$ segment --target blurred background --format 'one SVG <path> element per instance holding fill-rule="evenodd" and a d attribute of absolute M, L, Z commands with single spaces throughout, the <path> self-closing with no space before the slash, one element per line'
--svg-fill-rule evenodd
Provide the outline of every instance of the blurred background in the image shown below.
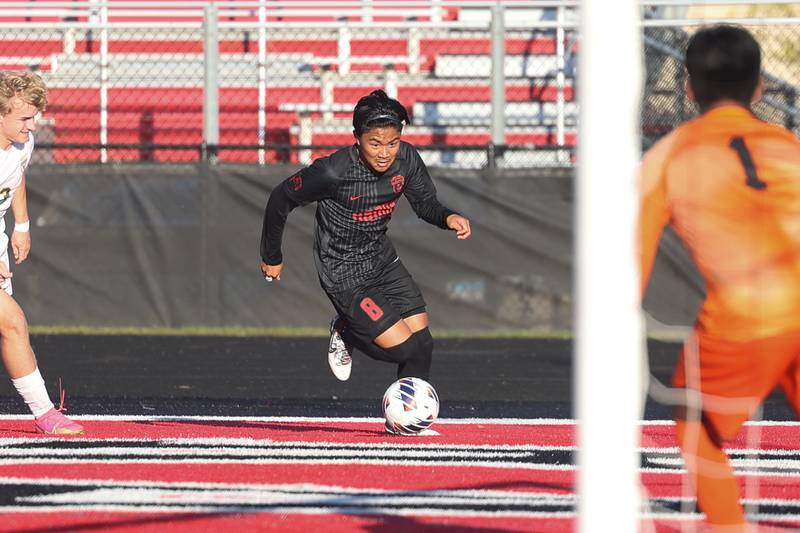
<path fill-rule="evenodd" d="M 271 189 L 303 165 L 352 142 L 351 110 L 359 98 L 380 87 L 405 105 L 412 119 L 402 137 L 419 149 L 434 178 L 442 202 L 472 219 L 474 236 L 465 243 L 417 219 L 404 201 L 394 214 L 389 233 L 427 299 L 434 329 L 473 333 L 505 331 L 567 333 L 572 329 L 573 180 L 578 113 L 576 64 L 580 52 L 577 1 L 364 0 L 226 1 L 36 1 L 0 3 L 0 69 L 38 71 L 49 86 L 49 107 L 38 122 L 33 162 L 27 173 L 33 236 L 32 258 L 16 269 L 15 292 L 32 324 L 46 326 L 324 328 L 333 310 L 318 284 L 312 261 L 313 205 L 292 212 L 284 239 L 285 274 L 280 284 L 266 285 L 260 275 L 258 248 L 263 209 Z M 687 39 L 700 23 L 740 22 L 754 32 L 763 46 L 766 92 L 756 114 L 800 133 L 800 6 L 787 2 L 759 5 L 735 1 L 680 5 L 672 0 L 642 1 L 647 76 L 641 115 L 643 150 L 696 112 L 685 96 L 682 60 Z M 657 292 L 647 295 L 646 304 L 651 332 L 690 324 L 704 289 L 681 245 L 667 234 L 655 271 Z M 608 83 L 615 83 L 614 58 L 609 58 Z"/>

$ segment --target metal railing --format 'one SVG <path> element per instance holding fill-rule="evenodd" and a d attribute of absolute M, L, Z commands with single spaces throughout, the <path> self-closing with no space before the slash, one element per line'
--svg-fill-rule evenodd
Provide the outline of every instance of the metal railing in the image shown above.
<path fill-rule="evenodd" d="M 255 162 L 290 161 L 305 163 L 329 146 L 349 141 L 348 115 L 358 97 L 379 86 L 413 110 L 413 120 L 406 132 L 434 164 L 473 168 L 494 167 L 568 167 L 573 165 L 578 105 L 574 99 L 577 1 L 521 1 L 463 3 L 450 0 L 347 0 L 333 4 L 323 1 L 245 2 L 149 2 L 103 1 L 3 2 L 0 6 L 0 41 L 4 44 L 0 67 L 39 69 L 51 88 L 50 131 L 39 140 L 39 148 L 49 148 L 49 157 L 58 161 L 185 160 L 201 158 Z M 702 23 L 735 22 L 783 34 L 788 41 L 800 42 L 800 21 L 791 14 L 699 17 L 691 13 L 693 2 L 653 0 L 642 2 L 649 74 L 642 121 L 648 143 L 694 112 L 675 80 L 683 77 L 681 61 L 688 29 Z M 764 38 L 768 90 L 759 112 L 792 128 L 797 126 L 798 63 L 771 61 L 780 53 L 779 46 Z M 702 2 L 702 6 L 753 5 L 739 0 Z M 773 3 L 791 10 L 792 2 L 780 0 Z M 608 66 L 611 83 L 615 66 Z"/>

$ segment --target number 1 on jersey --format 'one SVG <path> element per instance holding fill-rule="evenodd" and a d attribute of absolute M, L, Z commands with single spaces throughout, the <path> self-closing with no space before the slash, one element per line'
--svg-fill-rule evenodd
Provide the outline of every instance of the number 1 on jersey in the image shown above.
<path fill-rule="evenodd" d="M 759 178 L 751 155 L 746 145 L 743 137 L 738 136 L 732 138 L 729 144 L 729 146 L 735 150 L 745 170 L 747 178 L 746 183 L 747 186 L 757 190 L 763 190 L 767 188 L 767 183 L 763 181 Z"/>

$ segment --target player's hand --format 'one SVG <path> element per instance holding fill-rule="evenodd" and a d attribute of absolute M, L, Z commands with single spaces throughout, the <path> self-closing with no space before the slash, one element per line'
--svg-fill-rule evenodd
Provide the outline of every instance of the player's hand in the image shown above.
<path fill-rule="evenodd" d="M 12 234 L 11 241 L 12 249 L 16 264 L 20 264 L 28 257 L 31 246 L 31 241 L 30 232 L 24 232 L 14 231 Z"/>
<path fill-rule="evenodd" d="M 461 240 L 466 239 L 471 235 L 470 223 L 468 219 L 458 214 L 452 214 L 448 216 L 446 221 L 448 228 L 456 232 L 457 238 Z"/>
<path fill-rule="evenodd" d="M 9 268 L 4 262 L 0 261 L 0 289 L 4 289 L 8 284 L 8 280 L 13 277 L 13 273 L 11 272 Z"/>
<path fill-rule="evenodd" d="M 283 267 L 282 263 L 277 265 L 268 265 L 262 261 L 261 266 L 261 271 L 263 276 L 266 281 L 271 282 L 274 280 L 280 280 L 280 278 Z"/>

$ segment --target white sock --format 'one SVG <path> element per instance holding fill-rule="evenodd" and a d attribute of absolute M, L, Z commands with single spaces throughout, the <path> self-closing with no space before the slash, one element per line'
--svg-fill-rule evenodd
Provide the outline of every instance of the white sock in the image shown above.
<path fill-rule="evenodd" d="M 36 419 L 47 412 L 55 406 L 51 401 L 47 392 L 43 379 L 38 368 L 33 372 L 26 376 L 11 380 L 14 386 L 29 408 Z"/>

